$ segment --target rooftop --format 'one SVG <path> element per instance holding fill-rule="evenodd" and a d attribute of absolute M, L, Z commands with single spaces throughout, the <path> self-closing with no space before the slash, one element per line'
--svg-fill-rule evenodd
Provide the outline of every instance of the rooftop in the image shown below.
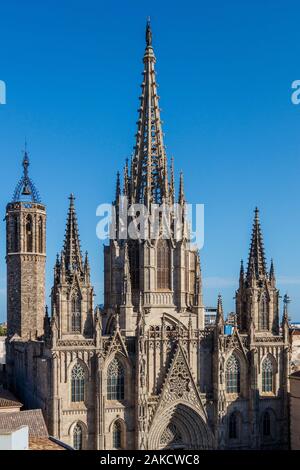
<path fill-rule="evenodd" d="M 24 405 L 16 399 L 14 395 L 7 390 L 1 389 L 0 390 L 0 408 L 7 408 L 16 407 L 20 408 Z"/>
<path fill-rule="evenodd" d="M 12 432 L 23 426 L 28 426 L 29 438 L 29 450 L 60 450 L 71 449 L 70 447 L 50 437 L 46 426 L 42 412 L 39 408 L 35 410 L 30 410 L 8 413 L 0 413 L 0 433 L 7 434 L 8 432 Z"/>
<path fill-rule="evenodd" d="M 13 431 L 23 426 L 28 426 L 29 430 L 29 438 L 41 438 L 43 437 L 48 438 L 48 431 L 45 423 L 44 418 L 40 409 L 34 410 L 29 410 L 10 413 L 0 413 L 0 432 L 2 431 L 6 432 Z"/>

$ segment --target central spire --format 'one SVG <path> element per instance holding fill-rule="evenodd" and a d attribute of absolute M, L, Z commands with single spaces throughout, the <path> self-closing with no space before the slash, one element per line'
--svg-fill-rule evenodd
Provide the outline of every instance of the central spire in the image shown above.
<path fill-rule="evenodd" d="M 159 99 L 157 92 L 157 87 L 155 71 L 155 64 L 156 60 L 152 44 L 152 33 L 149 19 L 146 26 L 146 47 L 143 60 L 144 64 L 141 100 L 139 111 L 139 117 L 137 123 L 138 127 L 137 129 L 135 150 L 132 163 L 131 188 L 131 197 L 133 202 L 138 203 L 144 203 L 148 205 L 152 203 L 161 203 L 168 198 L 168 188 L 167 161 L 163 139 L 162 125 L 160 116 Z"/>

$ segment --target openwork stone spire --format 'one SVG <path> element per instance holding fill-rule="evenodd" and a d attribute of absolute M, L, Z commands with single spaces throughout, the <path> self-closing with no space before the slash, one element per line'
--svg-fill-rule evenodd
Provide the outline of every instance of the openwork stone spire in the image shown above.
<path fill-rule="evenodd" d="M 40 195 L 33 182 L 29 177 L 28 168 L 30 164 L 28 155 L 25 143 L 25 148 L 23 160 L 22 164 L 23 168 L 23 175 L 19 181 L 15 189 L 13 197 L 13 202 L 28 201 L 37 203 L 41 203 Z"/>
<path fill-rule="evenodd" d="M 247 274 L 248 277 L 254 277 L 257 279 L 266 276 L 266 266 L 264 250 L 263 239 L 261 231 L 260 223 L 259 218 L 259 211 L 256 207 L 255 212 L 250 249 L 248 265 Z"/>
<path fill-rule="evenodd" d="M 156 60 L 152 45 L 152 34 L 149 19 L 146 28 L 146 47 L 143 60 L 144 64 L 141 100 L 139 111 L 139 117 L 137 123 L 138 127 L 136 137 L 136 142 L 131 175 L 132 185 L 131 187 L 132 191 L 131 197 L 133 202 L 149 204 L 154 203 L 161 203 L 168 198 L 168 188 L 167 161 L 163 139 L 162 125 L 160 116 L 159 99 L 157 92 L 157 86 L 155 72 L 155 64 Z"/>
<path fill-rule="evenodd" d="M 82 271 L 83 264 L 79 235 L 77 219 L 74 202 L 75 198 L 72 193 L 69 198 L 70 202 L 67 220 L 66 227 L 64 244 L 63 248 L 63 252 L 65 261 L 65 266 L 67 270 L 72 271 L 78 269 Z"/>
<path fill-rule="evenodd" d="M 218 298 L 217 305 L 217 309 L 216 324 L 224 323 L 223 308 L 222 297 L 219 293 Z"/>

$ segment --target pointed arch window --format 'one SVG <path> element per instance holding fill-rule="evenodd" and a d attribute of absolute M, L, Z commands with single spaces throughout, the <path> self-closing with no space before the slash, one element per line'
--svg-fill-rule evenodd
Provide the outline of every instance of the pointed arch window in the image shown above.
<path fill-rule="evenodd" d="M 263 416 L 263 421 L 262 425 L 263 437 L 270 437 L 271 435 L 271 420 L 270 413 L 267 411 L 266 411 Z"/>
<path fill-rule="evenodd" d="M 44 249 L 43 248 L 43 221 L 42 217 L 40 217 L 38 223 L 38 249 L 39 253 L 43 253 Z"/>
<path fill-rule="evenodd" d="M 71 377 L 71 398 L 72 402 L 83 402 L 84 400 L 85 379 L 85 375 L 83 367 L 79 364 L 75 364 L 75 365 L 72 370 Z"/>
<path fill-rule="evenodd" d="M 260 300 L 259 311 L 259 326 L 260 330 L 268 330 L 269 326 L 269 313 L 268 311 L 269 309 L 267 296 L 264 294 L 263 294 Z"/>
<path fill-rule="evenodd" d="M 262 391 L 266 393 L 269 392 L 273 392 L 274 388 L 274 372 L 273 363 L 270 357 L 266 357 L 263 361 L 262 366 Z"/>
<path fill-rule="evenodd" d="M 26 220 L 25 229 L 26 235 L 25 240 L 26 238 L 26 251 L 30 253 L 31 252 L 33 252 L 33 224 L 31 215 L 27 215 Z"/>
<path fill-rule="evenodd" d="M 236 412 L 234 412 L 230 415 L 229 420 L 229 439 L 238 439 L 239 435 L 238 422 L 238 416 Z"/>
<path fill-rule="evenodd" d="M 170 257 L 171 259 L 170 252 L 170 248 L 168 243 L 166 239 L 162 239 L 158 241 L 157 248 L 157 289 L 171 289 L 170 280 Z"/>
<path fill-rule="evenodd" d="M 13 218 L 13 226 L 11 243 L 12 251 L 16 253 L 17 252 L 19 251 L 19 234 L 18 217 L 16 216 L 14 217 Z"/>
<path fill-rule="evenodd" d="M 107 376 L 107 400 L 124 400 L 124 379 L 125 375 L 123 366 L 117 358 L 114 358 L 111 362 L 108 367 Z"/>
<path fill-rule="evenodd" d="M 139 244 L 137 240 L 130 240 L 128 244 L 128 251 L 129 263 L 130 271 L 131 285 L 132 289 L 139 289 Z"/>
<path fill-rule="evenodd" d="M 232 354 L 228 360 L 226 366 L 226 389 L 227 393 L 240 393 L 240 363 L 238 359 L 235 354 Z"/>
<path fill-rule="evenodd" d="M 76 425 L 73 430 L 73 446 L 75 450 L 81 450 L 82 448 L 83 436 L 82 427 L 79 425 L 81 424 L 76 424 Z"/>
<path fill-rule="evenodd" d="M 79 294 L 75 294 L 72 298 L 71 303 L 71 328 L 73 333 L 80 333 L 81 331 L 81 300 Z"/>
<path fill-rule="evenodd" d="M 117 421 L 113 424 L 112 435 L 112 440 L 113 448 L 116 449 L 121 449 L 122 447 L 122 427 L 120 422 L 118 421 Z"/>

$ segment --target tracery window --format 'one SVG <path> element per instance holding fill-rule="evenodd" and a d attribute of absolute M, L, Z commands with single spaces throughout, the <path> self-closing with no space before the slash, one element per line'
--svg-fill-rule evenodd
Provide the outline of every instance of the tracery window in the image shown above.
<path fill-rule="evenodd" d="M 263 362 L 262 365 L 262 391 L 265 392 L 273 392 L 273 365 L 272 361 L 270 357 L 266 357 Z"/>
<path fill-rule="evenodd" d="M 75 364 L 72 370 L 71 377 L 71 398 L 72 402 L 83 402 L 84 400 L 85 377 L 85 375 L 83 367 L 79 364 Z"/>
<path fill-rule="evenodd" d="M 227 393 L 240 393 L 240 363 L 238 359 L 235 354 L 232 354 L 228 360 L 226 366 L 226 389 Z"/>
<path fill-rule="evenodd" d="M 118 421 L 117 421 L 113 424 L 112 435 L 112 440 L 113 448 L 116 449 L 121 449 L 122 445 L 122 430 L 121 423 Z"/>
<path fill-rule="evenodd" d="M 180 446 L 183 444 L 183 440 L 182 436 L 180 432 L 175 424 L 171 422 L 165 429 L 161 436 L 160 441 L 160 446 L 164 448 Z"/>
<path fill-rule="evenodd" d="M 265 294 L 263 294 L 260 300 L 259 311 L 259 326 L 260 330 L 268 330 L 269 325 L 268 318 L 269 320 L 268 305 L 268 300 Z"/>
<path fill-rule="evenodd" d="M 71 301 L 71 326 L 72 332 L 81 332 L 81 300 L 78 294 L 74 295 Z"/>
<path fill-rule="evenodd" d="M 78 424 L 77 423 L 73 430 L 73 446 L 75 450 L 80 450 L 82 449 L 82 445 L 83 435 L 81 426 Z"/>
<path fill-rule="evenodd" d="M 170 263 L 171 259 L 170 252 L 170 248 L 168 243 L 166 239 L 162 239 L 158 241 L 157 248 L 157 289 L 170 289 Z"/>
<path fill-rule="evenodd" d="M 26 251 L 28 252 L 32 252 L 33 250 L 33 227 L 31 214 L 26 217 L 26 228 L 25 226 L 26 232 Z"/>
<path fill-rule="evenodd" d="M 130 273 L 131 283 L 132 289 L 139 289 L 139 245 L 138 241 L 134 240 L 130 240 L 128 244 L 128 255 L 129 259 Z"/>
<path fill-rule="evenodd" d="M 107 376 L 107 400 L 124 400 L 124 377 L 125 375 L 123 366 L 117 358 L 114 358 L 111 362 L 108 367 Z"/>
<path fill-rule="evenodd" d="M 19 250 L 19 234 L 18 219 L 16 215 L 13 219 L 13 223 L 12 242 L 12 251 L 14 252 L 18 252 Z"/>

